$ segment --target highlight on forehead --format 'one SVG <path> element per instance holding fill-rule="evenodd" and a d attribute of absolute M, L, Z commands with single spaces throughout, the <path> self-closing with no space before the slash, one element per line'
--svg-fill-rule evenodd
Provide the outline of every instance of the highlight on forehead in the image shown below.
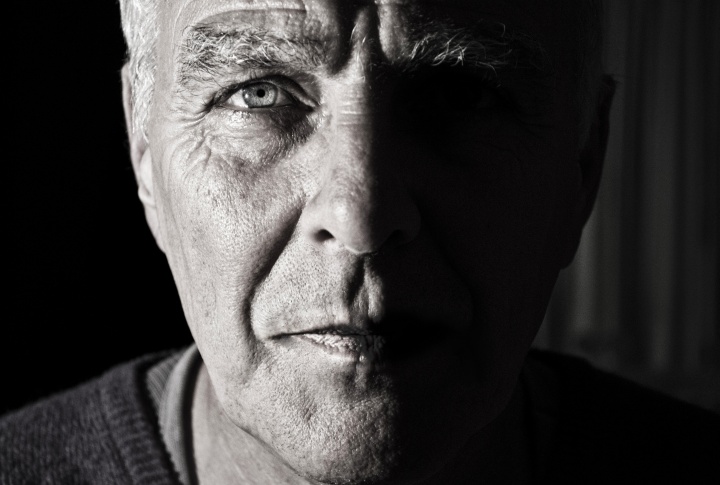
<path fill-rule="evenodd" d="M 192 26 L 185 35 L 179 54 L 180 82 L 185 84 L 189 81 L 212 80 L 225 70 L 235 68 L 248 70 L 282 68 L 303 71 L 310 71 L 324 68 L 332 70 L 332 65 L 342 64 L 341 59 L 333 59 L 342 49 L 331 49 L 338 44 L 309 37 L 296 37 L 245 27 L 230 27 L 218 24 Z M 391 66 L 407 72 L 424 67 L 446 65 L 488 69 L 494 71 L 501 68 L 530 69 L 541 72 L 547 69 L 546 57 L 541 47 L 525 35 L 510 31 L 502 23 L 481 22 L 469 27 L 457 27 L 435 20 L 414 23 L 403 45 L 389 62 Z"/>

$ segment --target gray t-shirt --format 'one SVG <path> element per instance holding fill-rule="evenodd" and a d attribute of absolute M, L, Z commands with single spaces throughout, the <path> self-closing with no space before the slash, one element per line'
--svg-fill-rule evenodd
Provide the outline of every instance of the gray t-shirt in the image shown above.
<path fill-rule="evenodd" d="M 152 367 L 146 375 L 146 384 L 157 413 L 161 435 L 177 472 L 182 485 L 193 485 L 197 483 L 193 457 L 191 416 L 193 389 L 202 360 L 195 344 L 186 349 L 175 353 Z"/>

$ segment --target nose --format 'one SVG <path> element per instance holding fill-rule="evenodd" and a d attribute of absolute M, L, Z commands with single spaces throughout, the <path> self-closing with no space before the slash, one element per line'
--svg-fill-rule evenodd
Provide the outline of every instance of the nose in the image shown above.
<path fill-rule="evenodd" d="M 420 228 L 420 215 L 403 175 L 405 164 L 401 163 L 399 150 L 394 148 L 386 130 L 381 138 L 373 128 L 373 115 L 356 116 L 351 123 L 342 124 L 334 129 L 329 146 L 320 162 L 323 167 L 319 188 L 304 209 L 301 219 L 302 230 L 312 243 L 326 248 L 343 249 L 351 253 L 360 255 L 387 251 L 410 242 L 417 236 Z"/>

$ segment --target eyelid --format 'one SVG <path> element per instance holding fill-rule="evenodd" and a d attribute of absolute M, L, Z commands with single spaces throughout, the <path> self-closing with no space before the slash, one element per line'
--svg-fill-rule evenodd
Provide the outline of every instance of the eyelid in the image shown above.
<path fill-rule="evenodd" d="M 283 75 L 253 76 L 244 81 L 231 84 L 219 90 L 207 106 L 208 110 L 221 105 L 227 101 L 242 89 L 258 83 L 266 83 L 274 85 L 280 90 L 284 91 L 288 97 L 302 105 L 309 108 L 315 108 L 317 104 L 305 91 L 297 82 Z M 274 108 L 256 108 L 253 110 L 272 109 Z"/>
<path fill-rule="evenodd" d="M 498 99 L 514 108 L 517 108 L 517 101 L 514 96 L 513 90 L 511 89 L 503 82 L 504 78 L 503 73 L 491 67 L 479 66 L 473 67 L 451 66 L 443 66 L 445 75 L 453 75 L 465 81 L 477 82 L 479 86 L 492 92 L 493 95 L 498 97 Z"/>
<path fill-rule="evenodd" d="M 508 94 L 501 80 L 501 75 L 494 69 L 486 67 L 482 67 L 455 65 L 448 65 L 442 64 L 437 66 L 429 66 L 413 73 L 410 77 L 410 85 L 419 86 L 436 83 L 457 82 L 465 84 L 470 83 L 481 88 L 489 90 L 504 99 Z"/>
<path fill-rule="evenodd" d="M 221 106 L 232 109 L 257 111 L 258 110 L 277 108 L 291 105 L 297 102 L 294 97 L 283 88 L 273 83 L 259 81 L 259 82 L 248 84 L 238 89 L 228 96 L 221 102 Z M 276 90 L 276 98 L 271 106 L 248 106 L 245 97 L 246 93 L 245 90 L 255 90 L 259 87 Z"/>
<path fill-rule="evenodd" d="M 439 64 L 424 67 L 413 72 L 414 77 L 425 78 L 445 78 L 449 77 L 466 78 L 473 78 L 490 84 L 499 82 L 500 74 L 497 69 L 487 66 L 471 66 L 460 64 Z"/>

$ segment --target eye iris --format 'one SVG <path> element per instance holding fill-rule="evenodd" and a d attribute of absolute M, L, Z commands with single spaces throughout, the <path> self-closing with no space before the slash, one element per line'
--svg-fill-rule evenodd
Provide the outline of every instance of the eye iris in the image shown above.
<path fill-rule="evenodd" d="M 436 96 L 440 105 L 454 110 L 465 111 L 475 110 L 483 107 L 488 98 L 484 88 L 480 86 L 474 85 L 468 82 L 459 82 L 454 84 L 451 88 L 446 88 L 436 91 Z"/>
<path fill-rule="evenodd" d="M 243 98 L 248 107 L 255 108 L 269 107 L 275 104 L 277 97 L 277 88 L 271 84 L 265 83 L 259 83 L 243 88 Z"/>

